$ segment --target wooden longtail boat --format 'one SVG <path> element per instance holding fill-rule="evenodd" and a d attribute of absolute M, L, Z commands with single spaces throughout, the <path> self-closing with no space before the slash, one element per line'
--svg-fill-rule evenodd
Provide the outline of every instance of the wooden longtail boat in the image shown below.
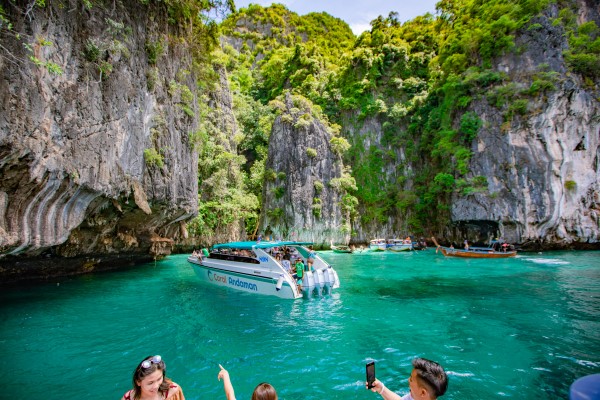
<path fill-rule="evenodd" d="M 516 250 L 496 250 L 492 247 L 471 247 L 467 250 L 463 249 L 458 249 L 450 247 L 446 247 L 439 245 L 433 236 L 432 239 L 437 248 L 436 251 L 440 250 L 444 256 L 452 257 L 475 258 L 507 258 L 516 256 L 517 252 Z"/>
<path fill-rule="evenodd" d="M 333 252 L 338 253 L 353 253 L 353 251 L 349 246 L 345 245 L 331 245 L 331 248 Z"/>

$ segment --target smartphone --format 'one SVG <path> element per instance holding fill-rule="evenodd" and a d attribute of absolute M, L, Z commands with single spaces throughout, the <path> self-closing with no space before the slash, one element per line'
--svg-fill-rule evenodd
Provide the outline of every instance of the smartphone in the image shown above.
<path fill-rule="evenodd" d="M 372 361 L 366 364 L 366 378 L 368 386 L 367 386 L 370 390 L 373 386 L 373 384 L 375 380 L 375 363 L 376 362 Z"/>

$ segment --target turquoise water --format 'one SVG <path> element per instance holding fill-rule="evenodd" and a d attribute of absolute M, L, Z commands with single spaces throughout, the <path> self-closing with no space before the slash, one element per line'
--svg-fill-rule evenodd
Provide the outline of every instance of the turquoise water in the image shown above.
<path fill-rule="evenodd" d="M 406 393 L 411 359 L 417 355 L 441 362 L 450 375 L 449 389 L 444 399 L 484 399 L 508 397 L 516 399 L 567 399 L 569 385 L 580 376 L 600 372 L 600 252 L 564 252 L 524 255 L 508 260 L 466 260 L 445 258 L 431 250 L 415 253 L 366 253 L 351 255 L 322 252 L 322 256 L 337 269 L 342 287 L 329 296 L 295 301 L 247 294 L 198 282 L 184 255 L 122 271 L 58 280 L 49 283 L 3 288 L 0 297 L 0 373 L 9 384 L 3 387 L 0 398 L 46 399 L 119 398 L 131 385 L 131 375 L 138 362 L 147 355 L 161 354 L 167 363 L 167 374 L 182 386 L 187 399 L 224 399 L 221 382 L 216 381 L 219 362 L 230 371 L 238 400 L 249 399 L 254 386 L 263 381 L 271 382 L 278 390 L 281 399 L 380 399 L 364 388 L 364 363 L 375 359 L 378 378 L 399 394 Z"/>

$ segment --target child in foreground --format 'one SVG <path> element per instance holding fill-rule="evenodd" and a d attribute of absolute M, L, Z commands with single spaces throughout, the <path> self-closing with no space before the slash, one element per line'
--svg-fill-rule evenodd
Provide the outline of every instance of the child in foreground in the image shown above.
<path fill-rule="evenodd" d="M 268 383 L 265 382 L 261 383 L 254 389 L 251 400 L 278 400 L 277 394 L 273 386 Z M 233 386 L 232 386 L 228 371 L 219 364 L 220 370 L 218 377 L 219 380 L 223 379 L 224 389 L 226 396 L 227 400 L 236 400 Z"/>

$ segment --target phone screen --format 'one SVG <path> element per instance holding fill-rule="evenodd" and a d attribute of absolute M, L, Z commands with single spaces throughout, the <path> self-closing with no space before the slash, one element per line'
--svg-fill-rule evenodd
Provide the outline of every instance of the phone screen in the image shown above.
<path fill-rule="evenodd" d="M 373 384 L 375 380 L 375 364 L 373 361 L 366 364 L 366 375 L 368 386 L 369 389 L 373 387 Z"/>

